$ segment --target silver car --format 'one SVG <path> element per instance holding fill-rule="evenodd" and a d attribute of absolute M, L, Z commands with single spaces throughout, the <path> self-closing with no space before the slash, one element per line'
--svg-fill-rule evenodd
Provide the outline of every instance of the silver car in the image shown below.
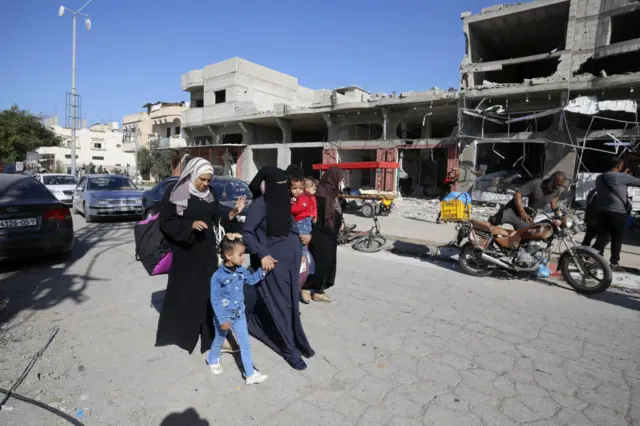
<path fill-rule="evenodd" d="M 49 190 L 59 201 L 68 206 L 72 205 L 72 201 L 74 190 L 78 183 L 78 179 L 74 176 L 69 174 L 61 174 L 45 173 L 36 175 L 35 178 L 46 186 Z"/>
<path fill-rule="evenodd" d="M 74 190 L 73 205 L 73 211 L 83 213 L 86 221 L 90 222 L 97 218 L 114 217 L 142 217 L 143 213 L 142 204 L 142 192 L 128 177 L 119 175 L 85 175 L 80 181 Z"/>

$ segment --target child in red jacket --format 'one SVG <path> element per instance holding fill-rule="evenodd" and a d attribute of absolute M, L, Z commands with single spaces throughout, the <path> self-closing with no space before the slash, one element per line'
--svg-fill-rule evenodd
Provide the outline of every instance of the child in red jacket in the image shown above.
<path fill-rule="evenodd" d="M 291 212 L 296 222 L 298 231 L 300 235 L 311 235 L 313 223 L 317 221 L 317 203 L 314 195 L 317 189 L 317 184 L 314 179 L 304 179 L 304 181 L 296 180 L 292 180 L 290 189 L 292 198 Z M 303 257 L 305 257 L 308 249 L 303 244 Z"/>

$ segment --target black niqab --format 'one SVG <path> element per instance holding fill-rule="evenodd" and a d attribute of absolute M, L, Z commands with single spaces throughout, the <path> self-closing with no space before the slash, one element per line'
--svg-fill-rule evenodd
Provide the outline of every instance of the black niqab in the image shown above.
<path fill-rule="evenodd" d="M 265 181 L 265 191 L 264 196 L 266 208 L 267 234 L 270 236 L 280 237 L 288 235 L 292 226 L 292 218 L 290 209 L 291 199 L 286 172 L 276 167 L 269 166 L 261 169 L 251 183 L 252 193 L 257 186 L 259 192 L 261 183 Z"/>

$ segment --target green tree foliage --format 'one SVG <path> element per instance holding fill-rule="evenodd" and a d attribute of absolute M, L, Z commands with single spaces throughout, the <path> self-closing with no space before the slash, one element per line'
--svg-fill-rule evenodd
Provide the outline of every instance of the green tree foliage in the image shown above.
<path fill-rule="evenodd" d="M 172 175 L 172 164 L 173 152 L 169 150 L 154 150 L 152 153 L 152 160 L 153 164 L 151 169 L 151 173 L 155 176 L 158 181 L 163 179 Z"/>
<path fill-rule="evenodd" d="M 17 161 L 25 161 L 27 152 L 35 151 L 37 148 L 44 147 L 60 146 L 62 139 L 42 123 L 42 118 L 20 109 L 15 104 L 11 108 L 0 111 L 0 159 L 7 163 L 13 163 Z"/>
<path fill-rule="evenodd" d="M 147 176 L 151 171 L 153 164 L 153 159 L 150 151 L 147 147 L 143 146 L 144 147 L 140 147 L 136 155 L 136 159 L 137 171 L 142 175 Z"/>

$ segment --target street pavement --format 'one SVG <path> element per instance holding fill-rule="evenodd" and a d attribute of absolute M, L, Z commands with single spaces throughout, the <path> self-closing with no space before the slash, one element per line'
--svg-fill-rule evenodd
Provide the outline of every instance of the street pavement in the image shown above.
<path fill-rule="evenodd" d="M 188 354 L 174 347 L 154 348 L 157 319 L 166 277 L 148 277 L 135 258 L 131 223 L 86 223 L 76 215 L 77 243 L 73 258 L 60 265 L 40 259 L 10 269 L 4 264 L 0 279 L 0 388 L 8 389 L 20 376 L 34 354 L 42 348 L 56 326 L 59 332 L 16 392 L 28 402 L 11 398 L 0 413 L 0 424 L 20 426 L 81 424 L 100 425 L 421 425 L 640 425 L 640 301 L 636 295 L 612 291 L 589 299 L 559 285 L 491 278 L 478 279 L 461 274 L 453 263 L 397 256 L 390 253 L 364 254 L 340 247 L 337 285 L 331 292 L 334 303 L 302 306 L 303 325 L 316 352 L 305 372 L 294 371 L 280 358 L 257 341 L 253 342 L 255 365 L 271 377 L 259 386 L 245 386 L 232 355 L 223 356 L 224 375 L 210 376 L 202 354 Z"/>

